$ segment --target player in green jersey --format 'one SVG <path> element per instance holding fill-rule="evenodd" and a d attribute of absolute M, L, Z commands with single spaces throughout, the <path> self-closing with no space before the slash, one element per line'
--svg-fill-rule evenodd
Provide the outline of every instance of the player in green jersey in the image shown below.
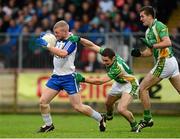
<path fill-rule="evenodd" d="M 137 49 L 132 50 L 131 55 L 137 57 L 143 57 L 152 56 L 153 54 L 155 61 L 155 65 L 151 71 L 147 74 L 140 84 L 140 98 L 144 108 L 144 119 L 140 121 L 139 125 L 138 130 L 140 130 L 145 127 L 149 127 L 153 126 L 153 122 L 151 113 L 150 109 L 151 107 L 150 100 L 148 92 L 149 88 L 158 83 L 163 79 L 168 78 L 171 83 L 176 90 L 180 93 L 180 77 L 178 65 L 177 61 L 173 55 L 172 49 L 172 45 L 171 40 L 170 40 L 167 26 L 162 23 L 155 18 L 155 11 L 153 7 L 149 6 L 144 6 L 140 11 L 140 20 L 143 24 L 143 25 L 148 27 L 145 34 L 145 38 L 140 38 L 141 41 L 147 46 L 145 50 L 141 51 Z"/>
<path fill-rule="evenodd" d="M 128 105 L 133 101 L 133 97 L 137 98 L 138 94 L 139 85 L 137 80 L 133 74 L 132 70 L 131 70 L 125 62 L 120 56 L 115 54 L 115 53 L 112 49 L 108 48 L 103 49 L 88 40 L 83 38 L 79 38 L 78 36 L 73 36 L 69 38 L 71 39 L 69 40 L 77 42 L 78 41 L 83 45 L 95 51 L 100 53 L 102 57 L 102 61 L 103 63 L 106 67 L 107 75 L 104 75 L 103 78 L 91 79 L 93 78 L 86 78 L 86 79 L 79 74 L 76 75 L 78 81 L 80 82 L 84 82 L 99 85 L 110 81 L 112 80 L 116 81 L 113 84 L 111 89 L 107 96 L 106 103 L 105 101 L 107 111 L 106 116 L 107 120 L 112 120 L 113 116 L 113 112 L 115 101 L 119 100 L 117 107 L 118 112 L 125 118 L 127 119 L 130 124 L 132 132 L 136 132 L 138 127 L 138 125 L 132 113 L 128 109 Z"/>

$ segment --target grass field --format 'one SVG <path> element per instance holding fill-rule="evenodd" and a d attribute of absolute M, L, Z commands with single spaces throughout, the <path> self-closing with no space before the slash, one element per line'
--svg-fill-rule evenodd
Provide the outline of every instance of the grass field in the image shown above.
<path fill-rule="evenodd" d="M 0 115 L 0 137 L 3 138 L 15 138 L 13 137 L 20 138 L 180 138 L 180 117 L 176 116 L 154 116 L 155 125 L 151 128 L 147 128 L 143 129 L 141 133 L 131 133 L 129 125 L 126 120 L 119 116 L 115 116 L 113 120 L 107 123 L 107 128 L 106 132 L 99 132 L 98 125 L 94 120 L 85 116 L 81 115 L 52 115 L 54 123 L 56 129 L 52 132 L 46 133 L 35 133 L 42 124 L 42 121 L 40 115 L 11 115 Z M 140 120 L 141 116 L 136 116 L 138 121 Z"/>

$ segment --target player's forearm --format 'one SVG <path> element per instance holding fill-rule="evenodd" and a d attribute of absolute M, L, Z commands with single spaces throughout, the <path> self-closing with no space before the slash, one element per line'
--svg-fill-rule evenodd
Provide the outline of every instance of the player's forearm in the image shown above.
<path fill-rule="evenodd" d="M 153 48 L 165 48 L 171 46 L 172 44 L 170 39 L 166 39 L 158 43 L 154 44 L 153 43 Z"/>
<path fill-rule="evenodd" d="M 108 82 L 112 80 L 108 77 L 103 77 L 105 78 L 86 78 L 85 81 L 87 83 L 98 85 L 100 85 Z"/>
<path fill-rule="evenodd" d="M 87 83 L 98 85 L 104 84 L 106 82 L 101 79 L 98 79 L 86 78 L 85 81 Z"/>
<path fill-rule="evenodd" d="M 67 56 L 68 54 L 69 53 L 65 50 L 62 50 L 55 47 L 48 47 L 48 50 L 55 55 L 56 55 L 63 58 Z"/>
<path fill-rule="evenodd" d="M 98 85 L 100 85 L 104 83 L 99 80 L 95 79 L 86 78 L 85 81 L 87 83 Z"/>
<path fill-rule="evenodd" d="M 100 51 L 100 47 L 98 46 L 92 42 L 84 38 L 81 38 L 80 42 L 83 46 L 87 47 L 92 50 L 98 53 Z"/>

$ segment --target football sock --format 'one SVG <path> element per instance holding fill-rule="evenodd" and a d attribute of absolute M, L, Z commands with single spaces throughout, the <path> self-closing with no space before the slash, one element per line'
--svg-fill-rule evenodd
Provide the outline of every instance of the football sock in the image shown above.
<path fill-rule="evenodd" d="M 108 112 L 106 113 L 108 116 L 112 116 L 114 114 L 112 112 Z"/>
<path fill-rule="evenodd" d="M 135 121 L 131 123 L 130 124 L 131 127 L 136 127 L 137 126 L 137 122 Z"/>
<path fill-rule="evenodd" d="M 93 111 L 93 112 L 91 116 L 93 118 L 97 121 L 100 122 L 102 119 L 102 117 L 100 113 L 94 110 Z"/>
<path fill-rule="evenodd" d="M 152 119 L 151 111 L 149 110 L 144 110 L 144 120 L 146 121 L 150 121 L 148 120 Z"/>
<path fill-rule="evenodd" d="M 44 120 L 45 125 L 50 126 L 52 123 L 52 119 L 50 114 L 49 113 L 47 114 L 42 114 L 43 122 Z"/>

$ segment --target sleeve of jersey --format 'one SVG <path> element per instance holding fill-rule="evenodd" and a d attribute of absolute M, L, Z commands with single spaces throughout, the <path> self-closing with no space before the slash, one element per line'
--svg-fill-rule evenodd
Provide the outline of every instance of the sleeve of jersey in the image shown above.
<path fill-rule="evenodd" d="M 159 24 L 157 30 L 158 28 L 159 37 L 162 38 L 166 36 L 169 36 L 168 30 L 167 26 L 163 24 Z"/>
<path fill-rule="evenodd" d="M 75 43 L 71 43 L 73 42 L 68 41 L 64 48 L 66 51 L 67 49 L 68 55 L 72 53 L 75 49 L 77 46 L 77 44 Z"/>

